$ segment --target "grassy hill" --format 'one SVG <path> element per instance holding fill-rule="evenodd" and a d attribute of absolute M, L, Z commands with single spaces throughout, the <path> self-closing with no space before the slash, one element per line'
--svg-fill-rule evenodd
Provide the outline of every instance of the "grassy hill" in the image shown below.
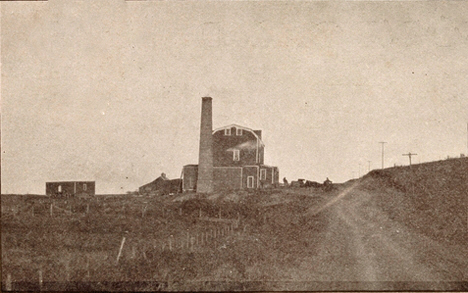
<path fill-rule="evenodd" d="M 142 197 L 131 195 L 98 196 L 87 198 L 55 199 L 43 196 L 23 195 L 1 195 L 2 289 L 22 290 L 37 291 L 95 290 L 104 291 L 203 290 L 207 291 L 234 290 L 304 290 L 312 288 L 330 289 L 330 284 L 301 285 L 297 280 L 315 281 L 309 275 L 321 276 L 328 266 L 331 271 L 342 271 L 356 263 L 352 251 L 352 240 L 340 237 L 341 232 L 349 234 L 348 227 L 332 211 L 335 204 L 347 204 L 348 197 L 362 197 L 364 190 L 371 200 L 365 204 L 376 205 L 394 220 L 439 241 L 465 245 L 467 238 L 467 187 L 468 159 L 462 158 L 404 167 L 375 170 L 358 180 L 338 185 L 330 193 L 320 189 L 286 188 L 268 190 L 228 192 L 210 195 L 186 194 L 161 197 Z M 353 191 L 339 202 L 340 194 L 345 194 L 350 187 Z M 336 256 L 328 251 L 335 248 Z"/>
<path fill-rule="evenodd" d="M 463 244 L 467 242 L 468 198 L 468 158 L 457 158 L 402 167 L 398 167 L 372 171 L 361 179 L 362 187 L 375 192 L 375 202 L 394 219 L 435 239 Z"/>
<path fill-rule="evenodd" d="M 303 190 L 291 191 L 285 189 L 253 192 L 237 192 L 207 196 L 192 194 L 177 195 L 166 197 L 98 196 L 91 198 L 54 199 L 46 197 L 16 195 L 2 196 L 2 284 L 5 290 L 9 273 L 13 290 L 139 290 L 213 290 L 272 289 L 268 282 L 288 277 L 286 272 L 305 256 L 316 253 L 313 243 L 317 232 L 322 231 L 326 222 L 318 216 L 310 216 L 305 213 L 306 209 L 324 199 L 310 196 L 310 192 Z M 39 276 L 43 278 L 42 287 L 39 287 Z"/>

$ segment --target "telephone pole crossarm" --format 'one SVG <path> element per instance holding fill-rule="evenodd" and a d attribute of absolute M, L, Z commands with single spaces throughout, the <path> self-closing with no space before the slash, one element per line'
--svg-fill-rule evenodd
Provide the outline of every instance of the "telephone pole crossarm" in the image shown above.
<path fill-rule="evenodd" d="M 415 155 L 417 155 L 417 154 L 409 152 L 408 154 L 404 154 L 401 156 L 408 156 L 409 158 L 409 164 L 411 167 L 411 157 Z"/>

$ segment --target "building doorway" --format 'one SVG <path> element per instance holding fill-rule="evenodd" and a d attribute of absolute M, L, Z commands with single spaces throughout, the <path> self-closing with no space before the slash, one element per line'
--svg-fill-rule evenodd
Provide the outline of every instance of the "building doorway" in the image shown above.
<path fill-rule="evenodd" d="M 248 176 L 247 179 L 247 188 L 254 188 L 254 176 Z"/>

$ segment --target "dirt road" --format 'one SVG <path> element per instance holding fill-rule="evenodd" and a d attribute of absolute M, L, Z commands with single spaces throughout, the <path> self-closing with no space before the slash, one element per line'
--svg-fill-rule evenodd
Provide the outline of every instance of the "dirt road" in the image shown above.
<path fill-rule="evenodd" d="M 305 259 L 300 266 L 298 276 L 301 280 L 314 281 L 321 285 L 318 289 L 359 290 L 456 290 L 465 288 L 468 280 L 468 248 L 464 246 L 455 246 L 431 239 L 389 218 L 373 201 L 373 194 L 362 189 L 356 184 L 345 189 L 338 190 L 324 206 L 309 211 L 313 213 L 322 213 L 327 215 L 329 223 L 328 228 L 317 240 L 319 247 L 315 256 Z"/>

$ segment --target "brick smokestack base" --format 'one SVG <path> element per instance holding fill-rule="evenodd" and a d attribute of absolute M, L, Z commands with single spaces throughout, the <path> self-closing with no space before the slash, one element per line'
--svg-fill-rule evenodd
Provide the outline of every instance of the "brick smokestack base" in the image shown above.
<path fill-rule="evenodd" d="M 200 137 L 199 160 L 198 169 L 197 192 L 200 193 L 209 193 L 213 192 L 213 161 L 212 138 L 212 97 L 203 97 L 202 100 L 201 119 L 200 132 Z"/>

